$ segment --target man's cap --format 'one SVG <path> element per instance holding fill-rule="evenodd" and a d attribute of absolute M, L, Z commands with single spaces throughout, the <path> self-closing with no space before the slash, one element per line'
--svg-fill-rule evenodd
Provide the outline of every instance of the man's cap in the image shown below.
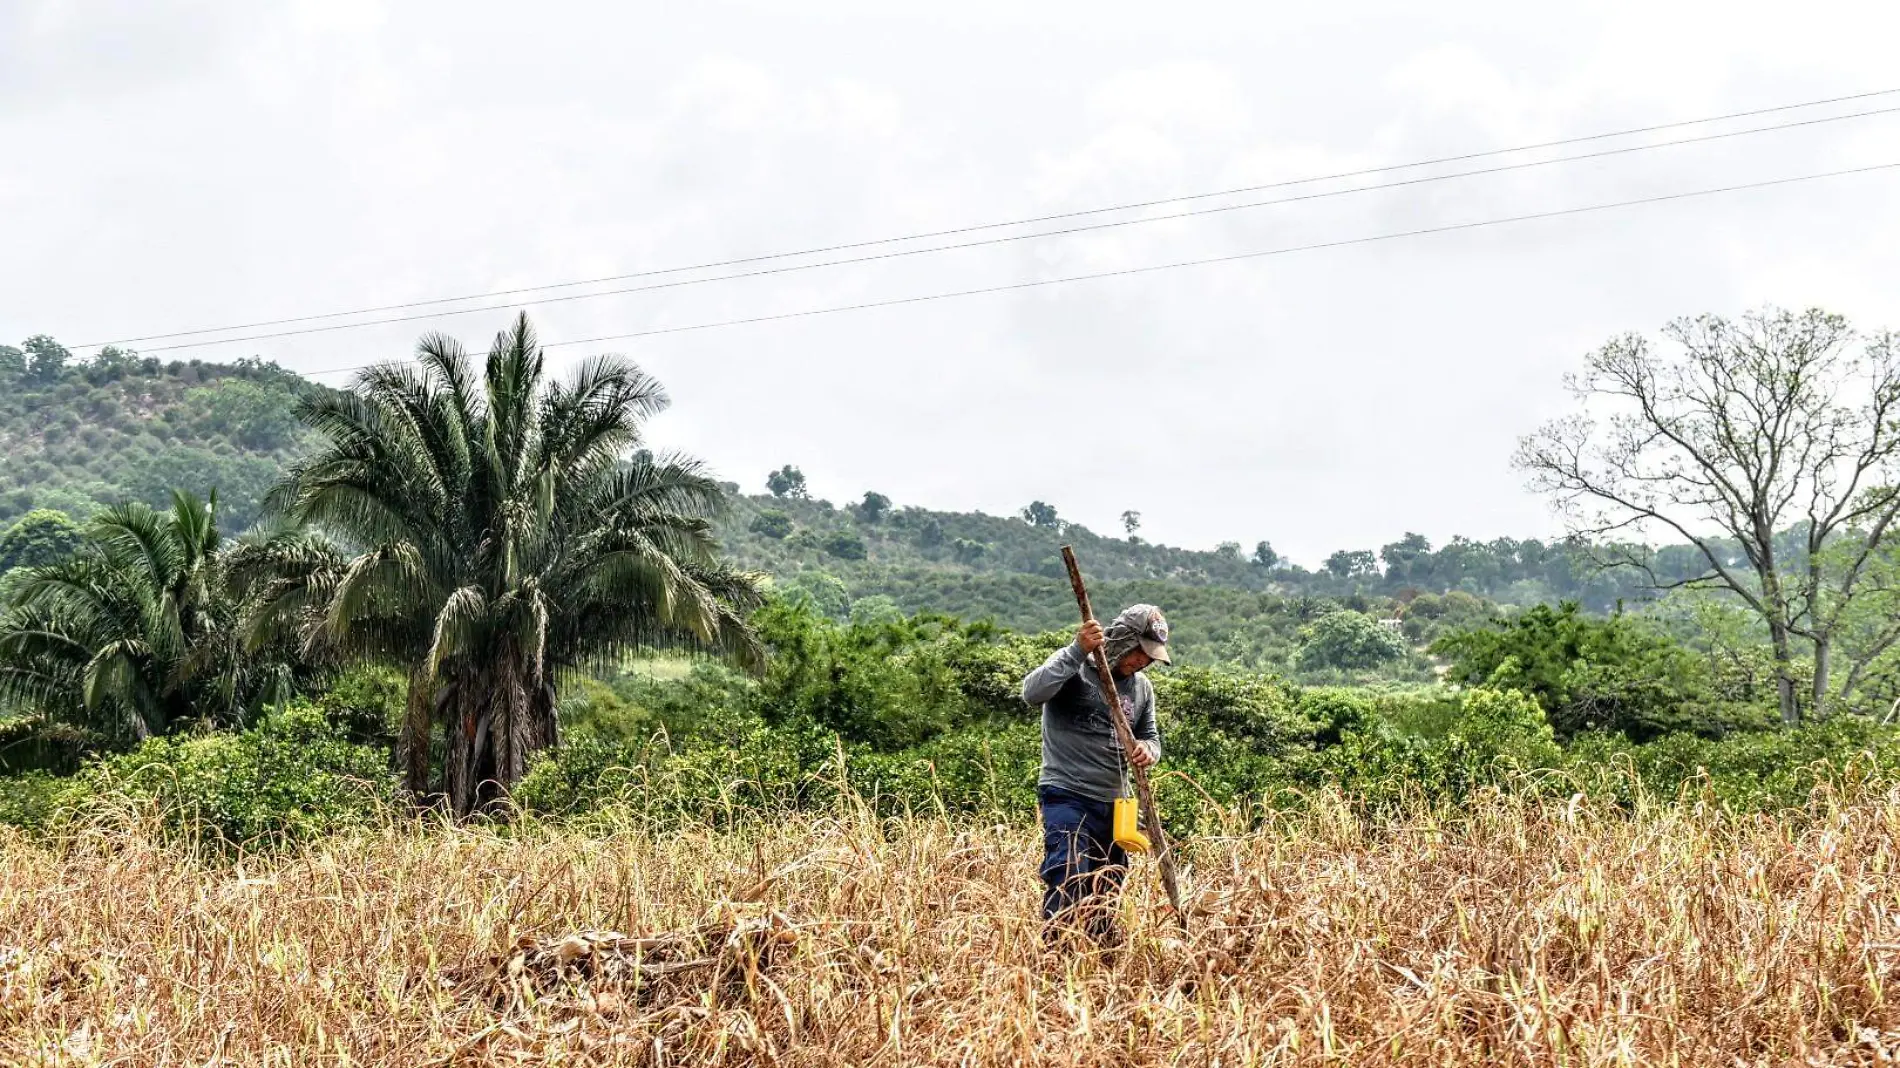
<path fill-rule="evenodd" d="M 1165 664 L 1172 664 L 1168 648 L 1169 627 L 1159 607 L 1146 604 L 1137 604 L 1124 609 L 1104 630 L 1105 648 L 1110 663 L 1114 663 L 1137 645 L 1153 660 Z"/>

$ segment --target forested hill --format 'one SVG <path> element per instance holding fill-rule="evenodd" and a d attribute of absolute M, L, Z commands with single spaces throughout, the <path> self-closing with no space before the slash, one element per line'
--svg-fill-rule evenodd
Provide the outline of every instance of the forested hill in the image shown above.
<path fill-rule="evenodd" d="M 0 526 L 34 508 L 54 509 L 79 517 L 121 500 L 164 501 L 173 487 L 218 492 L 221 526 L 239 530 L 257 519 L 260 502 L 285 465 L 309 440 L 293 413 L 297 396 L 319 387 L 273 364 L 251 359 L 234 363 L 164 362 L 113 349 L 85 362 L 74 361 L 58 343 L 40 335 L 17 347 L 0 345 L 0 445 L 7 461 L 0 469 Z"/>
<path fill-rule="evenodd" d="M 1628 574 L 1607 574 L 1565 544 L 1505 538 L 1482 543 L 1457 537 L 1439 548 L 1410 532 L 1380 547 L 1335 551 L 1321 569 L 1310 570 L 1281 561 L 1265 541 L 1247 549 L 1234 542 L 1205 551 L 1156 545 L 1135 534 L 1112 538 L 1064 521 L 1050 504 L 1033 501 L 1013 516 L 944 512 L 893 503 L 882 493 L 867 493 L 866 499 L 843 507 L 803 497 L 799 471 L 773 472 L 779 494 L 749 495 L 733 484 L 733 510 L 721 534 L 739 563 L 789 579 L 818 570 L 837 577 L 855 591 L 887 592 L 908 609 L 905 584 L 923 582 L 976 609 L 1017 603 L 1026 578 L 1037 589 L 1053 589 L 1058 609 L 1067 595 L 1059 545 L 1073 544 L 1090 578 L 1100 581 L 1211 588 L 1337 599 L 1358 596 L 1408 599 L 1415 594 L 1458 591 L 1518 605 L 1574 599 L 1597 611 L 1643 596 Z"/>
<path fill-rule="evenodd" d="M 1139 516 L 1125 517 L 1137 529 L 1110 537 L 1064 521 L 1050 503 L 1028 501 L 1018 515 L 932 511 L 873 492 L 843 507 L 806 497 L 803 475 L 789 465 L 767 478 L 768 494 L 746 494 L 736 482 L 720 538 L 739 563 L 809 589 L 837 613 L 847 610 L 838 600 L 881 599 L 904 611 L 936 610 L 1024 629 L 1063 625 L 1071 614 L 1058 548 L 1072 542 L 1107 600 L 1165 597 L 1180 610 L 1207 601 L 1209 615 L 1228 621 L 1278 613 L 1280 599 L 1307 599 L 1388 601 L 1458 591 L 1489 600 L 1520 604 L 1572 599 L 1600 612 L 1641 594 L 1625 577 L 1604 575 L 1563 545 L 1512 539 L 1478 542 L 1458 538 L 1438 548 L 1412 533 L 1381 546 L 1343 547 L 1312 572 L 1280 560 L 1266 541 L 1193 550 L 1154 544 L 1139 537 Z M 298 397 L 322 387 L 265 361 L 167 363 L 110 348 L 92 360 L 76 361 L 53 339 L 39 335 L 16 347 L 0 345 L 0 439 L 8 461 L 0 472 L 0 532 L 31 509 L 53 509 L 79 520 L 106 504 L 130 499 L 162 504 L 174 488 L 219 494 L 220 525 L 234 533 L 258 519 L 261 500 L 288 461 L 312 441 L 293 414 Z"/>

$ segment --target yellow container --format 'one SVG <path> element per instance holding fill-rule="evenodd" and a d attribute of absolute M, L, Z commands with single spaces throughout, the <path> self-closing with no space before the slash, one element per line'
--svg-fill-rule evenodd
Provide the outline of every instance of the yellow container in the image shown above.
<path fill-rule="evenodd" d="M 1138 804 L 1135 798 L 1124 797 L 1113 800 L 1113 834 L 1115 843 L 1130 852 L 1145 853 L 1151 849 L 1151 841 L 1139 828 Z"/>

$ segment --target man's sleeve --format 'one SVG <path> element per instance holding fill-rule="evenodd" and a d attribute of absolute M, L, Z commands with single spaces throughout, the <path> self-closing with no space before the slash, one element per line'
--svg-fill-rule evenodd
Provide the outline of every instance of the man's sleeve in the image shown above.
<path fill-rule="evenodd" d="M 1136 720 L 1131 726 L 1131 731 L 1138 743 L 1148 750 L 1155 761 L 1159 762 L 1162 752 L 1162 743 L 1159 731 L 1155 697 L 1153 688 L 1151 684 L 1145 688 L 1145 697 L 1141 707 L 1137 712 Z"/>
<path fill-rule="evenodd" d="M 1068 681 L 1076 675 L 1086 660 L 1086 655 L 1076 641 L 1054 653 L 1038 668 L 1024 678 L 1020 697 L 1026 704 L 1039 707 L 1053 698 Z"/>

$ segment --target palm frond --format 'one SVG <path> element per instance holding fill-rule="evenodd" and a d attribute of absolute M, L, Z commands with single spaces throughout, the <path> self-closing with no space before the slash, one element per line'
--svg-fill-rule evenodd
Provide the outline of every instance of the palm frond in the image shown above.
<path fill-rule="evenodd" d="M 438 676 L 444 661 L 470 647 L 486 609 L 486 599 L 480 590 L 473 587 L 463 587 L 449 594 L 436 616 L 434 631 L 424 666 L 425 675 L 432 679 Z"/>

